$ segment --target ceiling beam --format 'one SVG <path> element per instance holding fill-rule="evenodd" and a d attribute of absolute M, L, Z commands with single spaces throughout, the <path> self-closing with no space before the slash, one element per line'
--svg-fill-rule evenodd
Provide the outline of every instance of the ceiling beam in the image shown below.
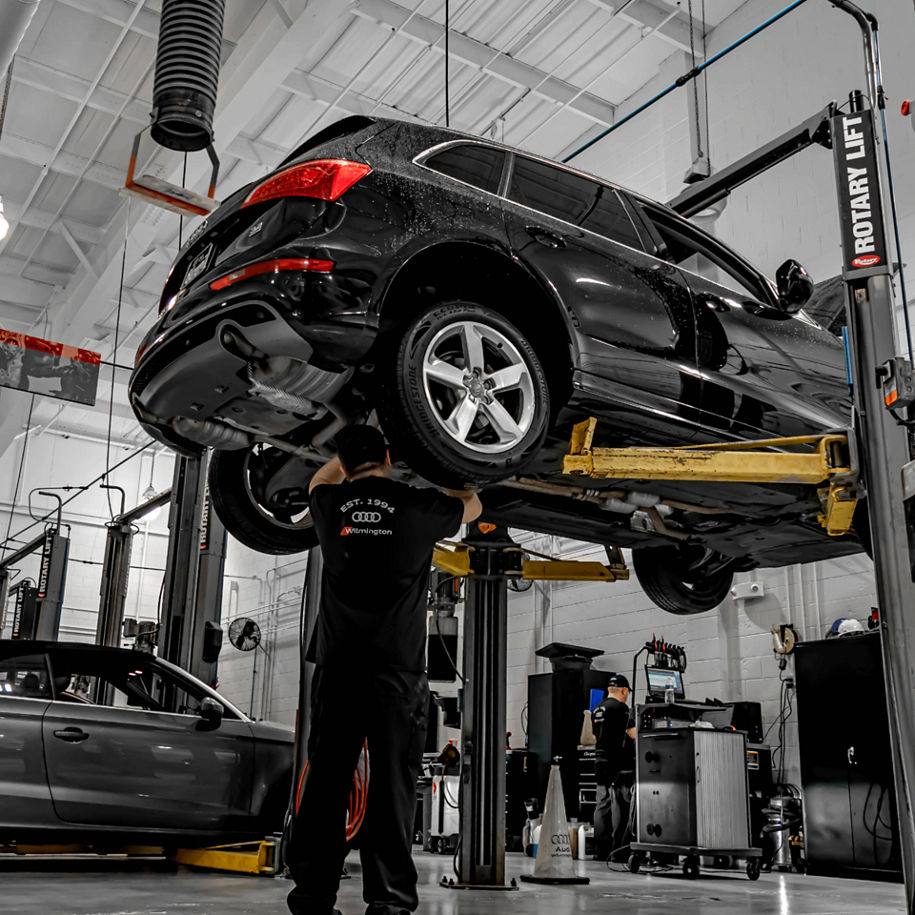
<path fill-rule="evenodd" d="M 6 217 L 12 224 L 42 230 L 56 231 L 60 223 L 60 219 L 50 212 L 30 206 L 27 211 L 23 212 L 19 204 L 4 197 L 3 203 Z M 66 225 L 73 237 L 83 244 L 91 246 L 98 244 L 102 236 L 102 230 L 98 227 L 67 218 Z"/>
<path fill-rule="evenodd" d="M 136 4 L 127 0 L 56 0 L 59 4 L 76 9 L 118 26 L 123 26 L 128 20 Z M 158 36 L 160 15 L 146 6 L 134 20 L 131 26 L 131 31 L 156 40 Z"/>
<path fill-rule="evenodd" d="M 114 116 L 118 115 L 141 126 L 149 125 L 151 103 L 129 98 L 125 93 L 98 85 L 93 89 L 90 81 L 39 62 L 17 57 L 13 71 L 14 82 L 29 86 L 73 102 Z"/>
<path fill-rule="evenodd" d="M 15 135 L 6 128 L 0 137 L 0 155 L 39 167 L 43 173 L 51 172 L 72 177 L 82 177 L 89 182 L 113 189 L 122 187 L 126 178 L 127 162 L 122 170 L 97 162 L 89 163 L 87 159 L 69 152 L 61 151 L 56 153 L 52 147 L 34 140 Z"/>
<path fill-rule="evenodd" d="M 46 306 L 54 287 L 49 285 L 24 278 L 11 270 L 7 272 L 3 267 L 7 260 L 5 256 L 0 263 L 0 299 L 7 301 L 34 308 L 41 308 Z"/>
<path fill-rule="evenodd" d="M 26 332 L 33 324 L 42 307 L 32 307 L 8 300 L 7 293 L 3 291 L 0 295 L 0 328 L 16 332 Z"/>
<path fill-rule="evenodd" d="M 23 278 L 23 272 L 27 268 L 28 275 L 24 277 L 25 279 L 47 287 L 64 287 L 73 277 L 72 271 L 60 269 L 38 262 L 27 263 L 25 258 L 4 251 L 0 263 L 0 288 L 6 283 L 8 275 Z"/>
<path fill-rule="evenodd" d="M 65 223 L 61 221 L 58 227 L 58 231 L 81 265 L 90 272 L 94 273 L 94 268 L 87 255 L 67 227 Z"/>
<path fill-rule="evenodd" d="M 344 87 L 311 73 L 307 73 L 301 70 L 294 70 L 284 82 L 283 88 L 296 95 L 304 97 L 326 106 L 334 106 L 342 112 L 349 114 L 365 115 L 373 113 L 383 116 L 393 116 L 401 118 L 415 117 L 399 109 L 378 102 L 369 96 L 354 90 L 344 91 Z"/>
<path fill-rule="evenodd" d="M 450 54 L 456 59 L 520 88 L 530 89 L 532 94 L 561 105 L 597 123 L 608 126 L 614 122 L 615 106 L 592 93 L 581 93 L 579 88 L 567 82 L 458 32 L 451 32 L 450 37 Z M 357 0 L 354 12 L 358 16 L 395 30 L 401 35 L 443 54 L 442 38 L 443 30 L 441 23 L 420 15 L 390 0 Z"/>
<path fill-rule="evenodd" d="M 594 5 L 608 10 L 622 20 L 642 29 L 653 30 L 653 34 L 678 49 L 690 52 L 690 18 L 687 12 L 680 10 L 671 18 L 673 11 L 651 0 L 590 0 Z M 701 21 L 693 17 L 693 27 L 698 57 L 703 33 L 703 26 Z"/>

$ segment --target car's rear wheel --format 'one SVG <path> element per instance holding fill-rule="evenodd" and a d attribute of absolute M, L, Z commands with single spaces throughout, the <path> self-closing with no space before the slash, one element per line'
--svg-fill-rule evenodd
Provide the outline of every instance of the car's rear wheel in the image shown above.
<path fill-rule="evenodd" d="M 692 545 L 634 549 L 632 553 L 633 567 L 641 587 L 652 601 L 667 612 L 679 615 L 687 615 L 705 612 L 718 606 L 726 597 L 733 582 L 734 560 L 714 551 Z"/>
<path fill-rule="evenodd" d="M 308 485 L 314 470 L 297 458 L 269 445 L 257 444 L 250 448 L 230 451 L 217 451 L 211 456 L 208 478 L 212 506 L 229 533 L 244 545 L 256 551 L 277 555 L 299 553 L 317 545 L 317 537 L 309 510 Z"/>
<path fill-rule="evenodd" d="M 380 407 L 386 432 L 398 456 L 432 482 L 447 485 L 498 481 L 522 470 L 535 456 L 546 434 L 550 412 L 549 391 L 540 359 L 522 331 L 494 310 L 471 302 L 457 301 L 436 305 L 413 321 L 390 356 L 386 389 Z"/>

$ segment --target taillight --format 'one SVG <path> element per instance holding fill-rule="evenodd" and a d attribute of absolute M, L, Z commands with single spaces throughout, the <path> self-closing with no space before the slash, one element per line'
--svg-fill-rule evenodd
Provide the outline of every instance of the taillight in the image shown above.
<path fill-rule="evenodd" d="M 241 268 L 209 283 L 211 290 L 219 291 L 235 283 L 253 276 L 269 273 L 278 273 L 284 271 L 303 271 L 327 273 L 333 269 L 334 261 L 308 258 L 287 258 L 260 262 Z"/>
<path fill-rule="evenodd" d="M 269 178 L 251 192 L 243 203 L 243 207 L 273 199 L 291 196 L 310 197 L 334 202 L 351 187 L 371 171 L 371 167 L 363 163 L 339 159 L 323 159 L 308 162 L 290 167 Z"/>

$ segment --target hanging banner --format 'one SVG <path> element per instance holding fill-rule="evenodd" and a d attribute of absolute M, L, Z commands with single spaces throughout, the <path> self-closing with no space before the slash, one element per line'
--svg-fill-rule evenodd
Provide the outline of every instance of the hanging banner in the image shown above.
<path fill-rule="evenodd" d="M 100 353 L 0 329 L 0 386 L 89 405 L 95 405 L 100 362 Z"/>

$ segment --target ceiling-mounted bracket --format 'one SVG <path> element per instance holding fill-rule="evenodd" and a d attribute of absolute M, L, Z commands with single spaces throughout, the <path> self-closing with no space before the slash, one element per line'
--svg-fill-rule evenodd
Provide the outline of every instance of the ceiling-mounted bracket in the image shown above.
<path fill-rule="evenodd" d="M 203 195 L 148 174 L 135 177 L 135 172 L 140 142 L 143 133 L 149 128 L 145 127 L 134 138 L 125 185 L 119 192 L 125 195 L 138 198 L 148 203 L 182 215 L 206 216 L 219 206 L 219 201 L 215 200 L 215 190 L 220 164 L 213 145 L 207 145 L 206 151 L 213 166 L 207 196 Z"/>

